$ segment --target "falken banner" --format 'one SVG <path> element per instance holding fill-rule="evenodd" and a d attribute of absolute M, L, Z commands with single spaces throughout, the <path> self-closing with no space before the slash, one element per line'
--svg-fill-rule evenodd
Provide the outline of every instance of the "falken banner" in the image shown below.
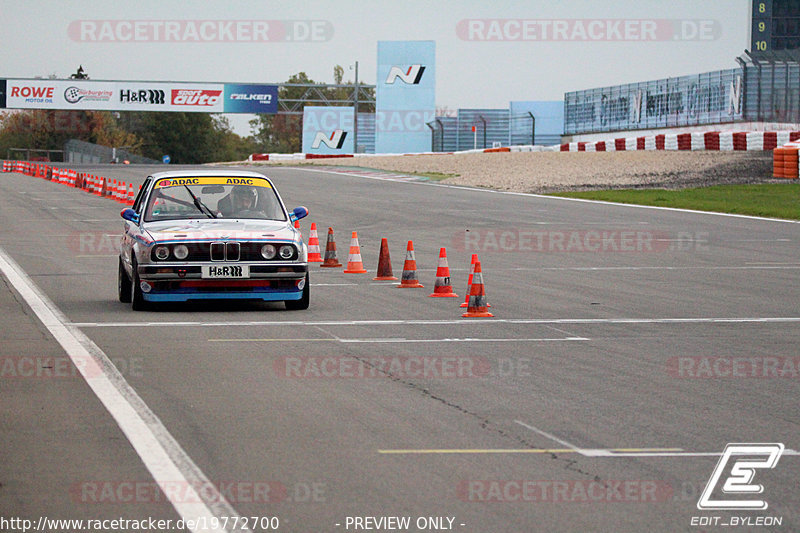
<path fill-rule="evenodd" d="M 305 153 L 325 155 L 340 154 L 352 154 L 354 150 L 353 120 L 354 108 L 341 106 L 305 106 L 303 117 L 303 136 L 302 151 Z"/>
<path fill-rule="evenodd" d="M 123 111 L 157 111 L 223 113 L 277 113 L 277 86 L 230 84 L 230 90 L 226 84 L 216 83 L 185 83 L 65 80 L 31 79 L 8 79 L 6 90 L 6 107 L 13 109 L 94 110 Z"/>
<path fill-rule="evenodd" d="M 376 89 L 376 153 L 396 153 L 425 152 L 431 150 L 431 131 L 427 124 L 435 119 L 435 41 L 379 41 Z"/>

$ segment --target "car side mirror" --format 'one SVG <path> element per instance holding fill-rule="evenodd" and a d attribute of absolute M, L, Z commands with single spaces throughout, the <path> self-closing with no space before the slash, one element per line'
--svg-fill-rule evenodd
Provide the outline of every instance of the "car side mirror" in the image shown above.
<path fill-rule="evenodd" d="M 304 218 L 309 214 L 309 210 L 306 207 L 300 206 L 295 208 L 290 214 L 290 220 L 293 222 Z"/>
<path fill-rule="evenodd" d="M 138 225 L 140 219 L 139 215 L 131 208 L 127 208 L 122 210 L 120 214 L 122 218 L 131 222 Z"/>

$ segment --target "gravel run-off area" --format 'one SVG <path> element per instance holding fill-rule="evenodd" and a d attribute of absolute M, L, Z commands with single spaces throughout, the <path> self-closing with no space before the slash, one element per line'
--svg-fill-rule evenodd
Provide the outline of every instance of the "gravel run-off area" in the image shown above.
<path fill-rule="evenodd" d="M 352 168 L 376 169 L 412 175 L 430 175 L 434 179 L 445 178 L 442 183 L 520 192 L 544 193 L 564 191 L 621 188 L 676 188 L 697 187 L 721 184 L 759 183 L 779 181 L 772 178 L 772 151 L 621 151 L 617 152 L 518 152 L 385 156 L 309 160 L 298 164 L 303 165 L 342 166 Z"/>

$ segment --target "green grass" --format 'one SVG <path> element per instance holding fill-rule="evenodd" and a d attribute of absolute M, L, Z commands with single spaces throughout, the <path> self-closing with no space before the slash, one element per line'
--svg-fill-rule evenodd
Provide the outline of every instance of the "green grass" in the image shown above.
<path fill-rule="evenodd" d="M 652 189 L 589 191 L 554 193 L 555 196 L 590 199 L 621 203 L 658 206 L 776 218 L 800 220 L 800 186 L 792 181 L 785 183 L 742 185 L 724 185 L 677 190 Z"/>

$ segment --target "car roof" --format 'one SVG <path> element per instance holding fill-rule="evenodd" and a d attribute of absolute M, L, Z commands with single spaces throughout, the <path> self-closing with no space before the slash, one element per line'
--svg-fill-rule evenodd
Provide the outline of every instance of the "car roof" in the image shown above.
<path fill-rule="evenodd" d="M 186 170 L 165 171 L 151 174 L 154 179 L 160 179 L 172 177 L 229 177 L 253 177 L 265 179 L 270 179 L 266 176 L 257 172 L 244 170 L 226 169 L 211 170 L 204 169 Z"/>

